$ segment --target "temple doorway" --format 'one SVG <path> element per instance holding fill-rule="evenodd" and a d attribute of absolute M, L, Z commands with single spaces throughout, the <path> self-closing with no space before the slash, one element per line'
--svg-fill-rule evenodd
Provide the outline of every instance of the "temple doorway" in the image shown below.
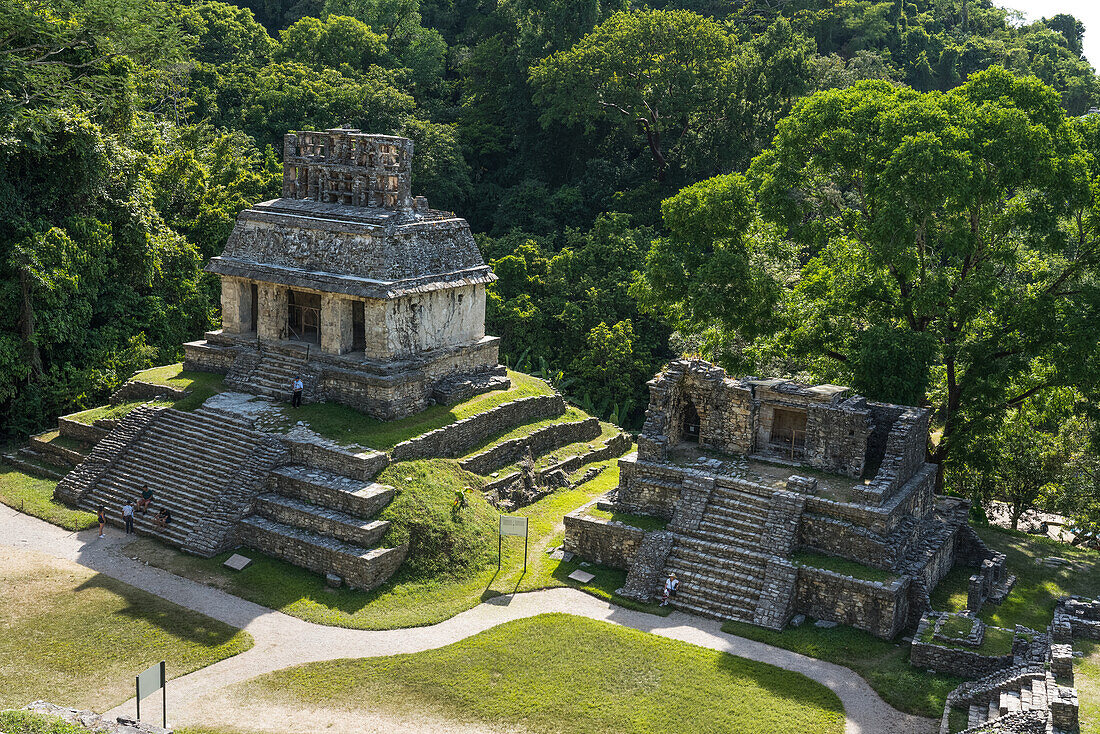
<path fill-rule="evenodd" d="M 292 340 L 320 344 L 320 320 L 321 298 L 319 294 L 290 290 L 288 297 L 288 338 Z"/>
<path fill-rule="evenodd" d="M 682 440 L 699 444 L 701 435 L 701 420 L 697 409 L 693 403 L 689 400 L 686 404 L 683 411 L 683 417 L 681 434 Z"/>
<path fill-rule="evenodd" d="M 805 445 L 807 418 L 807 414 L 802 411 L 790 410 L 775 408 L 769 440 L 770 448 L 790 458 L 802 458 L 805 451 Z"/>

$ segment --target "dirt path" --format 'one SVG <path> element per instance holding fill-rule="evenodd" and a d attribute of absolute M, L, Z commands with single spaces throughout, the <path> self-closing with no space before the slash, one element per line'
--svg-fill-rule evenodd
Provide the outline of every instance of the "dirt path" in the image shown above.
<path fill-rule="evenodd" d="M 95 530 L 72 533 L 0 506 L 0 544 L 42 552 L 67 559 L 249 632 L 257 642 L 251 650 L 172 681 L 170 709 L 173 725 L 221 724 L 237 728 L 308 732 L 332 732 L 339 713 L 253 705 L 240 711 L 223 690 L 227 686 L 285 667 L 328 659 L 370 657 L 416 652 L 441 647 L 512 620 L 549 612 L 562 612 L 613 623 L 771 664 L 805 675 L 835 691 L 846 712 L 846 734 L 929 734 L 937 722 L 900 713 L 882 701 L 864 680 L 849 669 L 761 643 L 723 633 L 718 622 L 676 612 L 665 618 L 621 608 L 573 589 L 561 588 L 497 597 L 441 623 L 428 627 L 383 631 L 351 630 L 312 624 L 129 559 L 117 551 L 126 540 L 115 531 L 107 539 L 97 540 Z M 401 720 L 379 711 L 379 719 L 353 723 L 356 717 L 339 718 L 341 732 L 407 731 L 492 731 L 473 723 Z M 116 713 L 134 715 L 133 700 L 115 709 Z"/>

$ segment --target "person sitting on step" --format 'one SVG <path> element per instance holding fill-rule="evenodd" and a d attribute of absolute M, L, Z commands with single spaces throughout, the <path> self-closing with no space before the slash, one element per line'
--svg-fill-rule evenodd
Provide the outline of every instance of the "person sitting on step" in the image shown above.
<path fill-rule="evenodd" d="M 135 509 L 139 510 L 145 515 L 153 498 L 153 491 L 147 484 L 142 486 L 141 496 L 136 503 Z"/>
<path fill-rule="evenodd" d="M 166 508 L 161 508 L 158 513 L 154 518 L 154 523 L 159 527 L 163 529 L 169 525 L 172 519 L 170 511 Z"/>
<path fill-rule="evenodd" d="M 660 606 L 668 605 L 670 597 L 675 597 L 678 589 L 679 581 L 676 577 L 675 574 L 670 572 L 664 586 L 662 600 Z"/>

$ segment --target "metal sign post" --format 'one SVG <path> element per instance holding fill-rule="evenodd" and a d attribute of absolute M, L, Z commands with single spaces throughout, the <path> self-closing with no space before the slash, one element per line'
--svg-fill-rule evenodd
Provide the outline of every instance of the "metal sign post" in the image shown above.
<path fill-rule="evenodd" d="M 137 712 L 137 721 L 141 720 L 140 711 L 141 700 L 155 693 L 159 688 L 162 692 L 162 726 L 167 730 L 166 707 L 166 672 L 165 661 L 161 662 L 152 666 L 135 677 L 136 688 Z"/>
<path fill-rule="evenodd" d="M 524 555 L 524 573 L 526 573 L 527 567 L 528 541 L 528 518 L 524 517 L 505 516 L 501 516 L 499 520 L 498 555 L 498 572 L 501 568 L 502 546 L 502 538 L 507 535 L 512 536 L 522 536 L 525 542 Z"/>

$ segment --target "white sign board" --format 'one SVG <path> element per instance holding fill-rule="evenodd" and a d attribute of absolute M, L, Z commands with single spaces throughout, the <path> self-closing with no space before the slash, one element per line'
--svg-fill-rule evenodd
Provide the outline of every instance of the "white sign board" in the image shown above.
<path fill-rule="evenodd" d="M 163 663 L 157 663 L 144 671 L 137 676 L 137 699 L 141 700 L 151 695 L 161 688 L 164 684 L 163 675 Z"/>
<path fill-rule="evenodd" d="M 528 531 L 528 518 L 522 517 L 500 516 L 499 532 L 501 536 L 512 536 L 527 537 Z"/>

